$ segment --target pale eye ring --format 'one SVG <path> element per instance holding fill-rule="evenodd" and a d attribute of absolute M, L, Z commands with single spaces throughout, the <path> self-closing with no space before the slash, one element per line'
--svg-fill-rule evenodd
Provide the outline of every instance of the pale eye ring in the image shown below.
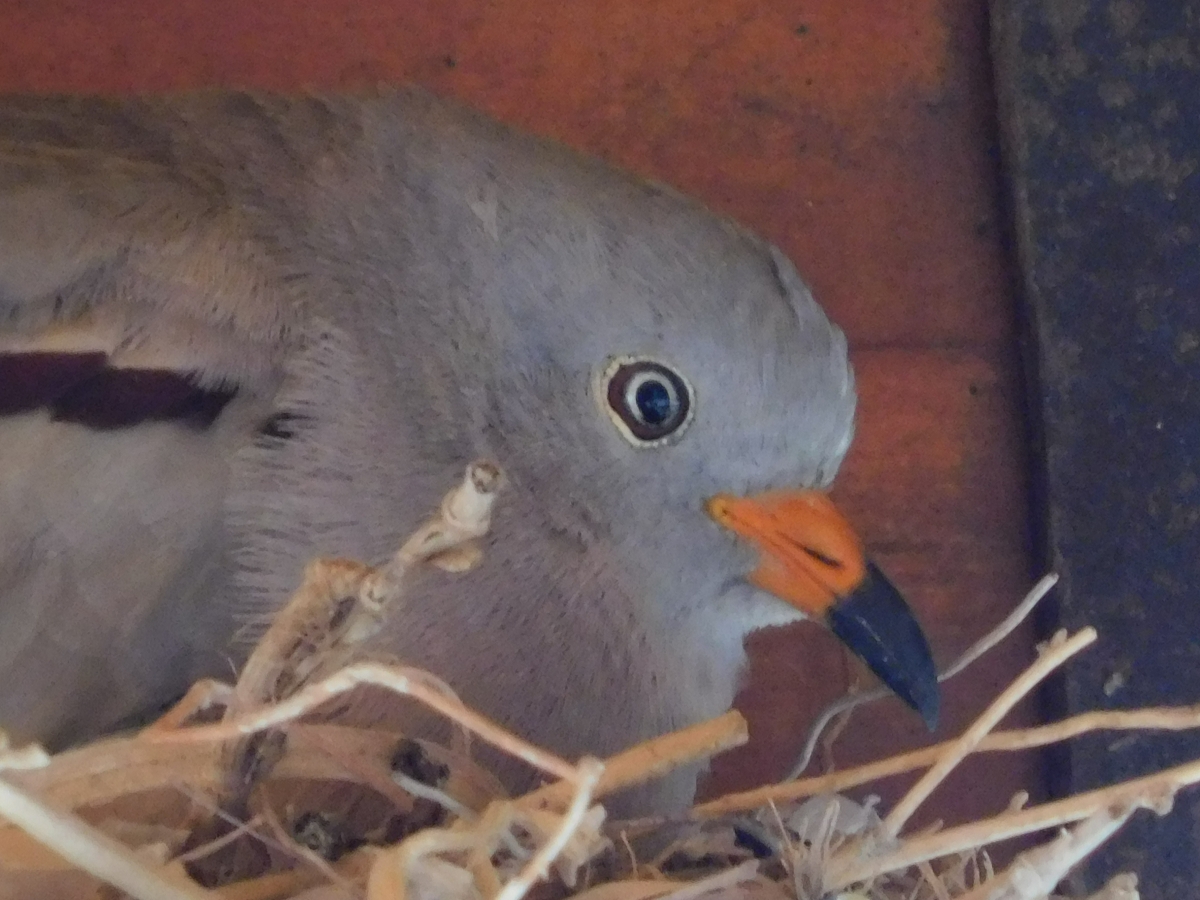
<path fill-rule="evenodd" d="M 644 447 L 660 446 L 678 439 L 692 419 L 694 403 L 692 388 L 683 376 L 671 366 L 652 359 L 628 357 L 614 360 L 607 368 L 602 379 L 602 396 L 610 416 L 624 436 L 636 446 Z"/>

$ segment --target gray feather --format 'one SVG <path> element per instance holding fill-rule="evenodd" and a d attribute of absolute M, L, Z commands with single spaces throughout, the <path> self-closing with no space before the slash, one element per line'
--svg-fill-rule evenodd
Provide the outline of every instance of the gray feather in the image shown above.
<path fill-rule="evenodd" d="M 472 457 L 495 457 L 511 477 L 482 566 L 463 576 L 425 572 L 382 638 L 383 648 L 445 677 L 466 700 L 564 754 L 603 753 L 726 709 L 734 699 L 746 631 L 796 615 L 738 581 L 749 555 L 701 512 L 711 493 L 829 483 L 849 443 L 855 398 L 844 342 L 781 253 L 683 197 L 413 90 L 360 97 L 283 98 L 224 93 L 124 101 L 17 97 L 0 103 L 0 352 L 103 350 L 112 367 L 173 370 L 237 393 L 209 429 L 155 421 L 104 434 L 33 411 L 0 419 L 0 722 L 18 734 L 61 743 L 89 735 L 165 700 L 200 673 L 227 677 L 236 625 L 280 607 L 314 554 L 381 560 L 433 507 Z M 696 388 L 695 422 L 676 445 L 650 450 L 629 446 L 592 396 L 597 372 L 619 355 L 646 355 L 675 365 Z M 677 806 L 691 797 L 693 772 L 641 795 L 639 805 Z"/>

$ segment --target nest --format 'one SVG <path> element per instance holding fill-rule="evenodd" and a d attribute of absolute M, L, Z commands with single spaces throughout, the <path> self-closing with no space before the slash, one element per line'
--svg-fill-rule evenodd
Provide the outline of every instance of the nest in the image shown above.
<path fill-rule="evenodd" d="M 692 900 L 700 897 L 775 900 L 1032 900 L 1050 898 L 1068 871 L 1142 807 L 1165 813 L 1179 789 L 1200 780 L 1200 761 L 1085 794 L 1029 807 L 1024 795 L 989 820 L 908 833 L 904 826 L 932 791 L 968 754 L 1039 747 L 1097 729 L 1176 729 L 1200 727 L 1200 708 L 1098 712 L 1035 728 L 997 733 L 993 729 L 1020 699 L 1097 636 L 1093 628 L 1057 634 L 1039 649 L 1038 658 L 956 739 L 853 769 L 789 781 L 703 803 L 674 820 L 606 822 L 603 798 L 745 742 L 747 725 L 737 712 L 644 743 L 608 759 L 566 760 L 511 733 L 461 703 L 450 688 L 428 673 L 387 662 L 353 661 L 404 591 L 406 572 L 425 564 L 456 570 L 474 565 L 503 476 L 495 466 L 477 462 L 432 516 L 385 565 L 375 568 L 345 560 L 318 560 L 308 566 L 301 586 L 258 643 L 234 685 L 200 682 L 165 716 L 134 735 L 108 738 L 50 757 L 38 746 L 0 747 L 0 897 L 106 900 L 125 895 L 143 900 L 331 900 L 336 897 L 375 900 Z M 445 745 L 417 739 L 392 730 L 339 725 L 329 706 L 365 684 L 403 696 L 443 716 L 455 729 Z M 471 756 L 472 741 L 482 741 L 544 772 L 546 785 L 515 799 Z M 890 811 L 852 802 L 840 793 L 891 775 L 924 769 L 924 773 Z M 951 677 L 1007 634 L 1054 584 L 1048 575 L 1007 619 L 942 676 Z M 1049 830 L 1054 836 L 995 872 L 985 848 L 998 841 Z M 861 692 L 837 703 L 813 726 L 801 771 L 828 723 L 878 694 Z M 1136 877 L 1123 873 L 1090 900 L 1135 900 Z"/>

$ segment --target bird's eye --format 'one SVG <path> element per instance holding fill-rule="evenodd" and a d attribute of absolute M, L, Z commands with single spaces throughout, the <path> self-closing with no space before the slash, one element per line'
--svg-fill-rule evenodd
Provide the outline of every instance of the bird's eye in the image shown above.
<path fill-rule="evenodd" d="M 603 396 L 612 417 L 624 435 L 636 446 L 657 446 L 677 438 L 691 420 L 693 400 L 691 388 L 681 375 L 666 364 L 652 360 L 624 358 L 614 361 L 605 372 L 603 380 Z"/>

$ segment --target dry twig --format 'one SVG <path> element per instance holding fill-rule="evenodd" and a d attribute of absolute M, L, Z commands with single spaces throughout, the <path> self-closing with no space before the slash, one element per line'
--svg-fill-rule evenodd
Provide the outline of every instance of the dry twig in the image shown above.
<path fill-rule="evenodd" d="M 0 777 L 0 817 L 17 825 L 30 835 L 76 866 L 139 900 L 211 900 L 213 895 L 187 879 L 161 867 L 150 866 L 132 850 L 70 813 L 52 809 L 39 800 Z"/>
<path fill-rule="evenodd" d="M 262 707 L 234 720 L 207 725 L 193 726 L 146 736 L 146 740 L 167 744 L 198 742 L 221 742 L 267 730 L 296 720 L 337 696 L 348 693 L 363 685 L 374 685 L 417 700 L 452 721 L 458 723 L 497 748 L 557 778 L 571 779 L 576 769 L 570 763 L 528 742 L 457 701 L 429 688 L 423 681 L 414 679 L 406 670 L 375 663 L 358 663 L 347 667 L 318 683 L 308 686 L 285 700 Z"/>
<path fill-rule="evenodd" d="M 720 717 L 649 740 L 612 757 L 606 762 L 604 772 L 594 790 L 594 796 L 601 797 L 650 781 L 686 764 L 708 758 L 726 750 L 742 745 L 748 740 L 748 726 L 743 716 L 734 709 Z M 564 781 L 545 786 L 521 798 L 522 804 L 563 807 L 570 797 L 570 782 Z"/>
<path fill-rule="evenodd" d="M 962 896 L 957 900 L 1040 900 L 1053 891 L 1075 865 L 1098 847 L 1121 827 L 1137 807 L 1130 804 L 1097 810 L 1073 828 L 1065 829 L 1051 841 L 1018 855 L 1002 874 Z"/>
<path fill-rule="evenodd" d="M 402 596 L 403 574 L 420 560 L 452 568 L 470 565 L 476 557 L 473 540 L 491 508 L 468 471 L 467 483 L 447 496 L 440 515 L 426 524 L 387 565 L 374 569 L 343 562 L 311 569 L 298 601 L 267 633 L 235 689 L 213 684 L 198 688 L 164 720 L 135 739 L 116 739 L 50 759 L 36 748 L 13 752 L 0 740 L 0 817 L 13 821 L 70 862 L 138 898 L 231 898 L 284 900 L 312 887 L 320 895 L 364 887 L 368 900 L 520 900 L 553 870 L 563 886 L 573 889 L 577 871 L 606 844 L 599 829 L 605 813 L 595 799 L 638 784 L 746 741 L 746 724 L 737 712 L 635 746 L 602 763 L 588 758 L 575 765 L 518 737 L 464 706 L 442 683 L 418 670 L 367 662 L 344 666 L 346 652 L 370 635 L 388 606 Z M 692 900 L 710 894 L 780 897 L 785 890 L 844 890 L 860 884 L 858 896 L 960 900 L 1040 900 L 1077 863 L 1141 807 L 1165 813 L 1180 788 L 1200 781 L 1200 760 L 1128 782 L 1027 809 L 1023 799 L 989 820 L 895 838 L 918 807 L 960 761 L 971 753 L 1038 746 L 1098 729 L 1179 729 L 1200 727 L 1200 707 L 1089 713 L 1051 725 L 994 734 L 989 730 L 1047 674 L 1096 638 L 1091 628 L 1068 639 L 1061 633 L 1042 650 L 1038 660 L 997 698 L 959 738 L 856 769 L 736 794 L 694 808 L 689 818 L 699 820 L 838 790 L 909 769 L 929 768 L 880 825 L 856 833 L 828 807 L 819 813 L 819 836 L 807 840 L 794 815 L 775 813 L 787 878 L 774 882 L 726 835 L 707 825 L 677 845 L 722 860 L 723 869 L 695 868 L 692 881 L 672 880 L 643 865 L 640 879 L 585 888 L 581 900 Z M 325 873 L 323 887 L 312 872 L 275 872 L 213 892 L 196 887 L 183 873 L 181 856 L 168 865 L 126 847 L 78 817 L 46 804 L 84 810 L 176 784 L 188 795 L 203 796 L 221 781 L 221 743 L 287 726 L 289 747 L 260 789 L 267 792 L 272 777 L 326 779 L 373 791 L 402 809 L 413 792 L 434 798 L 458 817 L 452 824 L 418 831 L 392 847 L 363 847 L 332 866 L 311 858 Z M 430 751 L 452 775 L 434 789 L 413 781 L 403 793 L 386 775 L 399 734 L 302 723 L 299 718 L 331 699 L 368 683 L 413 698 L 501 750 L 560 780 L 514 800 L 496 799 L 497 789 L 466 760 Z M 1065 830 L 994 876 L 981 846 L 1053 827 Z M 940 677 L 949 678 L 1007 635 L 1054 583 L 1044 578 L 1011 615 Z M 1119 876 L 1091 900 L 1134 900 L 1136 880 Z M 226 720 L 214 725 L 184 726 L 192 711 L 214 703 L 226 705 Z M 856 705 L 872 697 L 861 693 L 841 702 Z M 632 824 L 644 831 L 662 820 Z M 135 822 L 125 832 L 146 834 Z M 319 680 L 334 663 L 343 667 Z"/>
<path fill-rule="evenodd" d="M 494 900 L 520 900 L 537 880 L 545 878 L 552 864 L 581 825 L 590 805 L 593 791 L 604 772 L 604 764 L 594 759 L 585 759 L 580 762 L 575 780 L 576 792 L 562 819 L 559 829 L 534 855 L 526 864 L 518 875 L 508 882 Z"/>
<path fill-rule="evenodd" d="M 890 836 L 896 836 L 917 808 L 961 760 L 966 757 L 1004 716 L 1045 678 L 1075 654 L 1096 640 L 1096 630 L 1087 626 L 1069 639 L 1063 630 L 1054 636 L 1036 661 L 1007 688 L 1003 691 L 956 741 L 951 742 L 946 751 L 884 818 L 884 828 Z"/>
<path fill-rule="evenodd" d="M 702 820 L 739 812 L 751 811 L 772 803 L 789 803 L 819 794 L 835 793 L 891 776 L 929 766 L 944 754 L 954 741 L 939 743 L 838 772 L 764 786 L 726 795 L 698 805 L 690 813 L 691 819 Z M 1013 751 L 1040 747 L 1073 738 L 1086 733 L 1105 730 L 1176 731 L 1200 728 L 1200 704 L 1192 706 L 1100 711 L 1085 713 L 1051 724 L 988 734 L 976 747 L 975 752 Z M 627 824 L 639 833 L 659 820 L 646 820 Z"/>
<path fill-rule="evenodd" d="M 1184 787 L 1200 783 L 1200 759 L 1153 774 L 1033 807 L 1002 813 L 992 818 L 904 840 L 894 851 L 867 859 L 851 861 L 831 877 L 832 887 L 843 887 L 864 881 L 883 873 L 903 869 L 920 861 L 947 856 L 1027 834 L 1072 824 L 1110 807 L 1130 805 L 1162 812 L 1164 800 Z"/>
<path fill-rule="evenodd" d="M 1032 611 L 1054 586 L 1058 580 L 1057 574 L 1051 573 L 1043 577 L 1005 619 L 964 652 L 956 661 L 938 676 L 939 683 L 954 677 L 1007 637 Z M 864 704 L 893 696 L 889 689 L 881 687 L 867 691 L 851 693 L 832 703 L 821 712 L 811 726 L 800 756 L 784 780 L 793 781 L 799 778 L 809 765 L 823 732 L 832 720 Z"/>

